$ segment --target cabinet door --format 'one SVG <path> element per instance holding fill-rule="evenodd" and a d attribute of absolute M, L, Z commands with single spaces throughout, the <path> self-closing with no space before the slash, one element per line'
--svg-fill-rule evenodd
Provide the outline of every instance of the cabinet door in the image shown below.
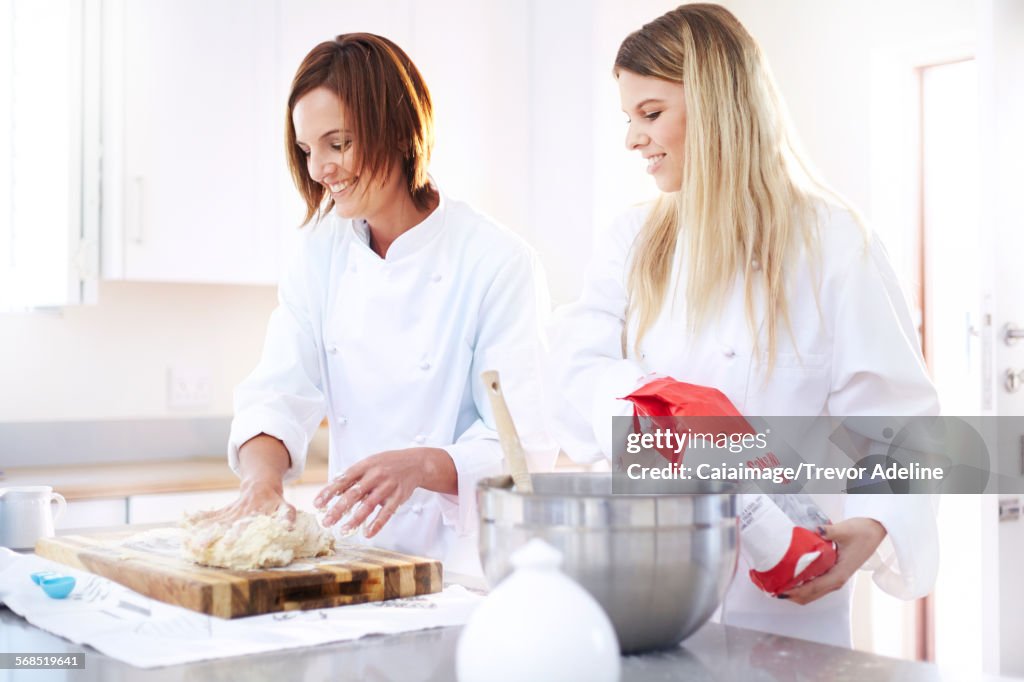
<path fill-rule="evenodd" d="M 184 512 L 193 512 L 222 507 L 237 499 L 239 493 L 237 489 L 196 492 L 138 495 L 128 497 L 128 522 L 134 524 L 180 522 Z"/>
<path fill-rule="evenodd" d="M 127 511 L 128 523 L 134 524 L 179 522 L 185 512 L 194 512 L 227 506 L 237 498 L 240 491 L 236 488 L 227 490 L 139 495 L 130 496 L 127 501 Z M 284 498 L 300 511 L 314 512 L 312 501 L 325 484 L 286 485 L 284 489 Z M 123 500 L 120 519 L 107 525 L 113 525 L 124 523 L 125 515 Z"/>
<path fill-rule="evenodd" d="M 181 282 L 269 283 L 276 282 L 283 231 L 279 214 L 279 168 L 284 162 L 281 105 L 275 100 L 276 32 L 274 21 L 278 3 L 271 0 L 241 3 L 226 0 L 120 0 L 104 5 L 104 28 L 110 48 L 104 56 L 105 108 L 104 277 L 121 279 Z"/>
<path fill-rule="evenodd" d="M 105 498 L 101 499 L 73 500 L 68 502 L 65 514 L 55 521 L 55 530 L 63 530 L 102 528 L 120 526 L 126 523 L 126 498 Z"/>

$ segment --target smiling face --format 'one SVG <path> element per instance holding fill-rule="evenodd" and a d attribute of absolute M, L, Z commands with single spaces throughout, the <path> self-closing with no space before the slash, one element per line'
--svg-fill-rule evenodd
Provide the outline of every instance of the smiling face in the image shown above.
<path fill-rule="evenodd" d="M 682 84 L 658 78 L 639 75 L 626 69 L 618 69 L 617 74 L 622 108 L 628 119 L 626 142 L 627 149 L 638 151 L 647 161 L 647 172 L 653 175 L 658 188 L 664 192 L 675 192 L 681 190 L 685 145 L 686 123 L 686 106 Z"/>
<path fill-rule="evenodd" d="M 345 122 L 349 119 L 345 104 L 328 88 L 318 87 L 308 92 L 296 101 L 292 114 L 296 145 L 305 156 L 307 171 L 311 179 L 320 184 L 329 192 L 334 201 L 334 213 L 344 218 L 366 218 L 378 212 L 394 191 L 402 191 L 402 178 L 399 172 L 389 172 L 385 180 L 363 176 L 356 140 Z"/>

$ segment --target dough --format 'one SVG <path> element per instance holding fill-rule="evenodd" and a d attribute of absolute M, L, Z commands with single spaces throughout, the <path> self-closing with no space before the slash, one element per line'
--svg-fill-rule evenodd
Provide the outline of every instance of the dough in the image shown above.
<path fill-rule="evenodd" d="M 282 506 L 272 515 L 255 515 L 242 518 L 230 525 L 207 521 L 204 513 L 186 515 L 183 525 L 182 553 L 184 557 L 198 564 L 240 570 L 285 566 L 297 559 L 327 555 L 334 552 L 334 537 L 320 526 L 315 516 L 307 512 L 297 511 L 294 526 L 289 527 L 286 507 Z"/>

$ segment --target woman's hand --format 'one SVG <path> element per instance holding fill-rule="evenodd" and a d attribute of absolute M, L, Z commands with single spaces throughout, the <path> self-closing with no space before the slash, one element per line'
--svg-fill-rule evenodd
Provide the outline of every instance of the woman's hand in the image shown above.
<path fill-rule="evenodd" d="M 226 507 L 192 516 L 192 520 L 197 523 L 215 522 L 229 525 L 242 518 L 248 516 L 264 514 L 274 514 L 282 504 L 287 508 L 287 518 L 290 523 L 294 523 L 296 514 L 295 508 L 284 500 L 280 483 L 276 484 L 272 481 L 256 479 L 242 481 L 238 498 Z"/>
<path fill-rule="evenodd" d="M 878 522 L 872 519 L 859 517 L 845 520 L 822 528 L 820 534 L 823 538 L 836 542 L 838 557 L 836 564 L 825 573 L 781 595 L 780 598 L 787 599 L 802 605 L 812 602 L 842 587 L 874 552 L 886 535 L 886 529 Z"/>
<path fill-rule="evenodd" d="M 398 508 L 407 501 L 417 487 L 448 493 L 457 493 L 457 477 L 453 462 L 446 451 L 436 448 L 411 448 L 377 453 L 357 463 L 337 477 L 320 492 L 314 502 L 316 509 L 325 509 L 335 496 L 339 500 L 331 507 L 322 520 L 323 525 L 330 527 L 361 502 L 341 529 L 348 532 L 362 524 L 377 507 L 381 508 L 365 534 L 367 538 L 374 537 L 390 519 Z"/>
<path fill-rule="evenodd" d="M 239 470 L 242 478 L 239 497 L 226 507 L 190 516 L 194 523 L 216 522 L 223 524 L 231 524 L 243 517 L 262 514 L 273 514 L 283 504 L 287 509 L 287 517 L 290 523 L 295 523 L 296 509 L 283 499 L 283 477 L 290 464 L 290 456 L 282 442 L 265 434 L 260 434 L 243 444 L 239 450 Z"/>

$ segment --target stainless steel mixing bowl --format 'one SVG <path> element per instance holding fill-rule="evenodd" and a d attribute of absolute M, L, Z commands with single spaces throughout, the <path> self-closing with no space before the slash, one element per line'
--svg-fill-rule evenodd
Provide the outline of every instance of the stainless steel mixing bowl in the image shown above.
<path fill-rule="evenodd" d="M 702 626 L 712 616 L 736 572 L 739 532 L 734 487 L 694 481 L 691 494 L 612 494 L 611 474 L 550 473 L 532 475 L 534 492 L 526 495 L 513 490 L 510 476 L 483 479 L 477 489 L 480 517 L 480 554 L 485 575 L 492 588 L 511 572 L 510 555 L 531 538 L 540 537 L 563 552 L 562 570 L 588 590 L 604 608 L 614 626 L 623 654 L 672 647 Z"/>

